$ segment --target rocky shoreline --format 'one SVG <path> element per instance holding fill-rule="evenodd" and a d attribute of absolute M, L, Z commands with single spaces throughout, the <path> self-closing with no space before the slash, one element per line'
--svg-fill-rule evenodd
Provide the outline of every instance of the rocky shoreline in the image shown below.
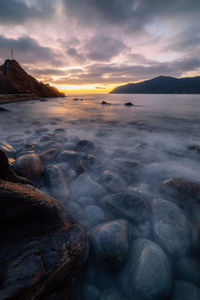
<path fill-rule="evenodd" d="M 81 139 L 76 136 L 66 136 L 64 128 L 56 128 L 52 134 L 42 126 L 37 132 L 41 139 L 36 143 L 24 143 L 23 136 L 9 136 L 6 142 L 0 143 L 1 155 L 1 164 L 4 168 L 0 175 L 0 197 L 2 204 L 2 224 L 6 225 L 2 235 L 1 260 L 6 266 L 1 275 L 0 299 L 24 299 L 73 299 L 74 279 L 84 265 L 76 294 L 77 299 L 90 300 L 126 299 L 153 300 L 188 300 L 188 295 L 193 295 L 193 300 L 198 300 L 200 296 L 200 283 L 198 277 L 200 270 L 200 259 L 199 255 L 200 245 L 199 219 L 200 203 L 200 184 L 180 178 L 169 178 L 161 182 L 156 198 L 150 184 L 136 184 L 142 167 L 139 161 L 130 157 L 124 157 L 120 152 L 113 154 L 112 160 L 108 160 L 103 149 L 89 140 Z M 30 186 L 30 181 L 40 189 L 46 192 L 49 196 Z M 89 241 L 89 249 L 86 236 L 78 221 L 86 231 Z M 10 167 L 4 154 L 8 155 Z"/>
<path fill-rule="evenodd" d="M 35 95 L 31 94 L 1 94 L 0 97 L 0 105 L 3 104 L 7 104 L 17 102 L 29 101 L 34 100 L 41 100 L 44 98 L 41 98 Z"/>

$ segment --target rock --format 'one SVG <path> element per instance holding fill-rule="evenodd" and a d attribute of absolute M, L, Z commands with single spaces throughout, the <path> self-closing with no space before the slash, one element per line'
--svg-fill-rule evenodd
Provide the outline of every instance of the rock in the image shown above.
<path fill-rule="evenodd" d="M 94 286 L 87 284 L 86 283 L 83 287 L 82 293 L 82 297 L 80 298 L 83 298 L 85 300 L 100 300 L 100 295 L 101 295 L 99 290 Z"/>
<path fill-rule="evenodd" d="M 188 149 L 199 154 L 200 154 L 200 145 L 197 145 L 195 144 L 190 146 L 189 145 Z"/>
<path fill-rule="evenodd" d="M 60 146 L 60 145 L 57 141 L 51 140 L 44 142 L 41 144 L 40 143 L 39 149 L 40 147 L 40 151 L 48 149 L 47 150 L 50 148 L 54 148 L 58 150 Z"/>
<path fill-rule="evenodd" d="M 193 201 L 194 201 L 199 204 L 200 204 L 200 184 L 196 183 L 180 178 L 171 178 L 166 180 L 162 183 L 161 190 L 163 192 L 169 196 L 174 197 L 184 202 L 184 200 L 186 200 L 190 203 L 189 204 Z"/>
<path fill-rule="evenodd" d="M 101 104 L 104 105 L 110 105 L 112 104 L 105 101 L 102 101 Z"/>
<path fill-rule="evenodd" d="M 73 201 L 69 201 L 66 203 L 66 207 L 70 214 L 71 214 L 75 217 L 76 217 L 78 221 L 81 219 L 82 219 L 82 215 L 83 213 L 81 207 L 80 209 L 80 205 Z"/>
<path fill-rule="evenodd" d="M 90 197 L 83 197 L 85 196 L 81 197 L 75 201 L 80 205 L 80 206 L 84 208 L 88 206 L 89 205 L 95 205 L 95 201 L 94 198 Z"/>
<path fill-rule="evenodd" d="M 123 105 L 130 107 L 135 106 L 130 102 L 128 102 Z"/>
<path fill-rule="evenodd" d="M 0 112 L 8 112 L 9 110 L 5 108 L 0 106 Z"/>
<path fill-rule="evenodd" d="M 128 225 L 126 221 L 122 219 L 121 220 L 117 220 L 102 224 L 98 226 L 91 230 L 90 234 L 90 238 L 94 251 L 96 259 L 100 265 L 102 264 L 110 268 L 121 268 L 125 262 L 128 256 L 129 244 L 129 236 Z"/>
<path fill-rule="evenodd" d="M 80 140 L 76 145 L 76 151 L 83 152 L 87 152 L 94 149 L 94 144 L 88 140 Z"/>
<path fill-rule="evenodd" d="M 126 191 L 128 193 L 136 196 L 139 197 L 143 198 L 146 202 L 147 201 L 152 199 L 152 191 L 149 185 L 147 184 L 138 184 L 140 185 L 133 186 L 129 186 Z"/>
<path fill-rule="evenodd" d="M 117 174 L 111 171 L 107 170 L 105 170 L 100 178 L 99 182 L 110 192 L 113 193 L 122 192 L 126 187 L 125 181 Z"/>
<path fill-rule="evenodd" d="M 199 278 L 200 270 L 200 261 L 194 259 L 189 257 L 182 257 L 184 258 L 180 258 L 177 262 L 176 260 L 175 269 L 175 278 L 178 280 L 182 280 L 184 281 L 189 282 L 200 287 L 200 276 Z"/>
<path fill-rule="evenodd" d="M 170 300 L 199 300 L 200 298 L 200 289 L 197 287 L 196 286 L 184 281 L 175 281 L 175 283 Z"/>
<path fill-rule="evenodd" d="M 124 180 L 131 184 L 136 180 L 140 164 L 137 160 L 133 159 L 119 158 L 115 158 L 112 162 L 112 163 L 111 167 L 113 171 L 118 173 Z"/>
<path fill-rule="evenodd" d="M 32 182 L 27 179 L 16 175 L 14 171 L 10 167 L 8 158 L 5 153 L 1 150 L 0 151 L 0 179 L 8 181 L 32 185 Z"/>
<path fill-rule="evenodd" d="M 132 299 L 137 299 L 154 300 L 163 299 L 169 295 L 172 285 L 172 276 L 169 263 L 167 258 L 164 252 L 161 247 L 154 243 L 148 240 L 144 239 L 136 239 L 133 243 L 130 253 L 130 258 L 123 269 L 120 273 L 119 279 L 119 283 L 121 287 L 128 296 Z"/>
<path fill-rule="evenodd" d="M 58 160 L 61 162 L 64 162 L 75 163 L 80 160 L 84 158 L 85 156 L 85 154 L 81 152 L 69 151 L 70 150 L 66 150 L 62 151 L 58 156 Z"/>
<path fill-rule="evenodd" d="M 61 147 L 65 150 L 69 150 L 71 151 L 75 150 L 75 145 L 72 143 L 66 143 Z"/>
<path fill-rule="evenodd" d="M 51 133 L 47 134 L 43 136 L 40 138 L 40 142 L 44 143 L 45 142 L 49 141 L 55 138 L 55 134 L 49 134 Z"/>
<path fill-rule="evenodd" d="M 81 174 L 85 172 L 90 172 L 97 173 L 101 172 L 102 168 L 102 164 L 100 162 L 97 158 L 97 157 L 91 154 L 89 154 L 77 163 L 75 167 L 76 173 L 80 175 Z"/>
<path fill-rule="evenodd" d="M 61 204 L 66 204 L 67 201 L 69 201 L 69 192 L 66 178 L 65 178 L 64 174 L 60 168 L 56 165 L 48 165 L 48 166 L 44 168 L 44 179 L 46 183 L 50 190 L 51 194 L 61 202 L 63 203 Z"/>
<path fill-rule="evenodd" d="M 104 188 L 97 183 L 92 180 L 90 176 L 86 173 L 84 173 L 80 175 L 71 183 L 70 187 L 70 191 L 72 198 L 77 199 L 83 196 L 87 196 L 91 197 L 98 198 L 102 197 L 105 193 L 105 192 Z"/>
<path fill-rule="evenodd" d="M 34 152 L 38 150 L 38 145 L 35 143 L 29 143 L 24 145 L 25 151 L 27 150 L 30 151 L 34 151 Z"/>
<path fill-rule="evenodd" d="M 147 213 L 147 208 L 145 203 L 141 198 L 133 196 L 133 195 L 125 193 L 118 193 L 110 195 L 104 197 L 101 201 L 101 202 L 106 208 L 117 216 L 125 218 L 130 221 L 133 222 L 139 222 L 143 220 L 146 217 Z"/>
<path fill-rule="evenodd" d="M 7 138 L 7 139 L 10 144 L 16 146 L 23 145 L 24 141 L 24 139 L 22 135 L 12 135 Z"/>
<path fill-rule="evenodd" d="M 152 205 L 152 214 L 153 230 L 153 234 L 158 244 L 159 244 L 165 249 L 173 256 L 181 256 L 187 254 L 190 248 L 192 234 L 191 231 L 191 225 L 183 214 L 181 210 L 177 205 L 172 202 L 167 201 L 162 199 L 154 199 Z"/>
<path fill-rule="evenodd" d="M 7 155 L 10 157 L 15 156 L 16 154 L 16 150 L 9 144 L 5 142 L 1 142 L 0 145 L 0 150 L 4 151 L 6 154 Z"/>
<path fill-rule="evenodd" d="M 31 186 L 27 186 L 0 180 L 0 199 L 1 211 L 0 222 L 2 230 L 0 232 L 1 247 L 0 248 L 0 258 L 1 268 L 0 275 L 1 279 L 0 284 L 0 300 L 15 299 L 22 299 L 26 300 L 35 299 L 72 299 L 74 292 L 74 279 L 80 271 L 85 255 L 86 243 L 86 238 L 84 232 L 81 228 L 63 209 L 56 200 L 47 196 Z"/>
<path fill-rule="evenodd" d="M 46 162 L 56 159 L 56 158 L 58 154 L 58 149 L 56 148 L 51 148 L 40 152 L 39 154 L 40 158 L 43 161 L 41 162 Z"/>
<path fill-rule="evenodd" d="M 39 156 L 35 153 L 28 153 L 23 155 L 22 155 L 17 158 L 14 164 L 14 169 L 17 174 L 21 176 L 25 177 L 29 179 L 34 179 L 40 176 L 42 171 L 42 164 Z"/>
<path fill-rule="evenodd" d="M 103 210 L 95 205 L 89 205 L 84 210 L 85 218 L 89 223 L 91 228 L 92 227 L 96 225 L 105 221 L 105 216 Z"/>

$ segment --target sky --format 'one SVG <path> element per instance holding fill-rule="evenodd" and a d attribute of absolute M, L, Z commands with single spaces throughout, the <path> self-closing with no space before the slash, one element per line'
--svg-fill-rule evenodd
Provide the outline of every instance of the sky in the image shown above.
<path fill-rule="evenodd" d="M 40 81 L 47 82 L 66 92 L 66 94 L 87 92 L 92 93 L 106 93 L 118 85 L 150 79 L 161 75 L 178 77 L 195 76 L 200 75 L 200 0 L 0 0 L 0 64 L 6 59 L 11 57 L 11 47 L 14 52 L 14 58 L 19 61 L 25 70 Z"/>

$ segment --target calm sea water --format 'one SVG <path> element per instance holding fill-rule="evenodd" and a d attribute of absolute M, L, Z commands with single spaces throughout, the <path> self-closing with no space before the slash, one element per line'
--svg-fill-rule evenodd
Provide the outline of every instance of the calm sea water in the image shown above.
<path fill-rule="evenodd" d="M 200 95 L 81 95 L 55 99 L 49 99 L 45 102 L 35 101 L 2 105 L 10 111 L 0 113 L 0 142 L 8 142 L 20 152 L 27 143 L 41 144 L 41 138 L 45 135 L 57 132 L 64 137 L 70 142 L 78 139 L 87 139 L 93 142 L 99 149 L 98 157 L 104 165 L 104 169 L 110 169 L 114 158 L 121 158 L 136 159 L 141 166 L 136 179 L 130 186 L 137 186 L 143 184 L 147 184 L 152 197 L 160 197 L 159 188 L 162 181 L 167 178 L 174 177 L 180 177 L 200 184 L 199 154 L 188 150 L 191 145 L 200 145 Z M 115 275 L 98 266 L 89 258 L 83 275 L 83 279 L 80 285 L 80 293 L 77 298 L 83 300 L 99 299 L 98 294 L 104 295 L 100 300 L 117 300 L 116 295 L 122 292 L 126 294 L 122 299 L 129 299 L 126 293 L 126 288 L 118 284 L 119 282 Z M 84 210 L 80 207 L 82 217 L 80 221 L 89 233 L 92 226 L 88 220 L 88 216 L 84 215 Z M 195 232 L 196 221 L 199 217 L 200 213 L 197 209 L 195 216 L 190 216 L 190 221 Z M 111 287 L 115 291 L 107 296 L 105 290 Z M 40 189 L 48 192 L 48 188 L 39 182 Z M 125 102 L 131 102 L 135 105 L 131 107 L 124 106 Z M 111 105 L 101 105 L 102 100 L 111 103 Z M 98 182 L 98 175 L 94 174 L 93 180 Z M 129 188 L 130 182 L 126 182 L 126 188 Z M 151 239 L 147 232 L 145 237 Z M 96 202 L 97 206 L 101 208 L 100 204 Z M 108 217 L 105 221 L 112 221 Z M 141 237 L 145 236 L 141 230 Z M 60 149 L 63 150 L 61 141 Z M 136 237 L 140 237 L 139 232 Z M 78 101 L 73 100 L 77 97 Z M 86 284 L 90 285 L 89 289 Z"/>

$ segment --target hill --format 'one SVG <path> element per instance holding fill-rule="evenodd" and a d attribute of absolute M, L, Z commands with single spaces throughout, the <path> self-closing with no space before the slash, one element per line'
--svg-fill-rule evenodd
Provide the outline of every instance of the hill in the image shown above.
<path fill-rule="evenodd" d="M 9 60 L 8 58 L 2 66 L 0 66 L 0 94 L 32 94 L 37 97 L 63 97 L 64 95 L 65 94 L 59 92 L 59 90 L 54 87 L 51 87 L 49 84 L 45 84 L 36 80 L 35 78 L 31 76 L 26 72 L 25 71 L 16 60 Z"/>
<path fill-rule="evenodd" d="M 184 78 L 178 79 L 173 77 L 165 76 L 161 76 L 153 79 L 137 83 L 129 83 L 129 84 L 116 87 L 111 93 L 116 93 L 137 94 L 200 94 L 200 76 L 188 78 Z"/>

